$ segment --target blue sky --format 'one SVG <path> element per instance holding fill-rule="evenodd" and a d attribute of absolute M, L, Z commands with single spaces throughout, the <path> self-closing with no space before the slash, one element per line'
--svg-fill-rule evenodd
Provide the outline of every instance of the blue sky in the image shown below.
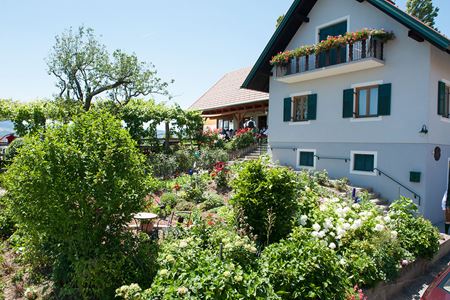
<path fill-rule="evenodd" d="M 170 88 L 171 93 L 175 96 L 174 100 L 184 107 L 188 106 L 199 97 L 225 73 L 254 63 L 273 33 L 277 17 L 287 11 L 293 0 L 229 0 L 225 1 L 195 0 L 190 1 L 180 0 L 130 0 L 126 1 L 110 0 L 0 0 L 0 98 L 11 98 L 23 101 L 27 101 L 39 98 L 50 98 L 56 91 L 53 77 L 47 75 L 45 60 L 54 42 L 54 36 L 60 33 L 67 28 L 82 25 L 92 27 L 111 51 L 118 48 L 131 52 L 135 52 L 141 60 L 155 64 L 161 77 L 166 80 L 174 79 L 175 83 Z M 450 14 L 450 0 L 435 0 L 434 3 L 442 9 L 436 24 L 444 34 L 450 35 L 450 19 L 443 16 Z M 404 9 L 406 0 L 399 0 L 397 4 Z"/>

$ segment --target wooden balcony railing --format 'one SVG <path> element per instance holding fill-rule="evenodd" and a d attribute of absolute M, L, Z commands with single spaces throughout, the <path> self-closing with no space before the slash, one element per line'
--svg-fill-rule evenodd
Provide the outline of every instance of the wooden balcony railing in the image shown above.
<path fill-rule="evenodd" d="M 372 38 L 363 40 L 350 44 L 349 44 L 323 52 L 317 55 L 314 54 L 290 59 L 289 63 L 285 65 L 276 67 L 276 77 L 279 77 L 296 74 L 300 74 L 306 72 L 320 69 L 335 65 L 344 64 L 369 58 L 375 58 L 380 60 L 384 60 L 384 43 L 378 39 Z"/>

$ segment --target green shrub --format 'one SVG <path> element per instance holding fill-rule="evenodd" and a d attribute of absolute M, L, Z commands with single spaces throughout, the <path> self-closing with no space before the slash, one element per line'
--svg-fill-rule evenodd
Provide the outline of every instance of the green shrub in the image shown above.
<path fill-rule="evenodd" d="M 243 214 L 245 223 L 252 227 L 251 232 L 256 235 L 259 241 L 264 244 L 268 244 L 272 242 L 276 242 L 285 237 L 290 233 L 292 227 L 293 221 L 298 205 L 298 186 L 296 181 L 297 177 L 295 173 L 287 168 L 279 167 L 271 168 L 266 161 L 260 159 L 243 163 L 237 173 L 237 177 L 231 182 L 234 189 L 234 195 L 230 202 L 233 206 Z"/>
<path fill-rule="evenodd" d="M 349 183 L 349 179 L 345 177 L 343 177 L 336 181 L 334 185 L 337 190 L 341 192 L 347 192 L 349 187 L 348 188 Z"/>
<path fill-rule="evenodd" d="M 183 173 L 187 172 L 194 167 L 194 163 L 198 160 L 197 159 L 194 154 L 196 152 L 192 149 L 182 149 L 175 152 L 175 157 L 177 164 L 178 172 Z"/>
<path fill-rule="evenodd" d="M 199 208 L 204 211 L 207 211 L 224 205 L 224 201 L 223 197 L 215 193 L 208 193 L 205 198 L 206 198 L 204 202 L 200 204 L 200 206 Z"/>
<path fill-rule="evenodd" d="M 246 238 L 242 238 L 226 229 L 201 226 L 199 230 L 195 229 L 180 239 L 167 240 L 163 243 L 159 258 L 160 269 L 152 284 L 151 288 L 142 292 L 136 285 L 119 288 L 116 293 L 125 299 L 178 299 L 182 298 L 195 299 L 280 299 L 273 292 L 266 279 L 256 272 L 245 267 L 256 260 L 256 247 Z M 219 243 L 223 244 L 222 258 L 219 254 Z"/>
<path fill-rule="evenodd" d="M 236 135 L 233 137 L 231 141 L 232 149 L 236 150 L 239 149 L 243 149 L 255 143 L 256 143 L 256 139 L 254 135 L 251 130 L 246 130 L 244 129 L 240 131 L 237 131 Z"/>
<path fill-rule="evenodd" d="M 174 155 L 167 154 L 161 153 L 154 153 L 149 156 L 148 161 L 150 167 L 152 171 L 154 176 L 164 178 L 169 178 L 174 176 L 177 172 L 178 168 L 177 161 Z"/>
<path fill-rule="evenodd" d="M 124 229 L 131 220 L 132 214 L 142 209 L 147 192 L 145 175 L 142 166 L 144 159 L 127 131 L 122 128 L 120 122 L 108 114 L 97 112 L 88 112 L 77 118 L 70 124 L 50 127 L 44 132 L 26 137 L 23 147 L 6 173 L 6 184 L 10 209 L 19 226 L 28 236 L 26 248 L 34 248 L 53 265 L 53 279 L 56 289 L 65 297 L 92 299 L 99 298 L 105 299 L 112 298 L 116 287 L 128 281 L 130 274 L 134 274 L 139 266 L 142 282 L 150 283 L 153 266 L 144 261 L 139 261 L 132 249 L 139 249 L 139 243 L 134 243 L 132 248 L 124 246 L 131 237 Z M 87 274 L 95 274 L 95 280 Z M 132 282 L 140 278 L 133 278 Z"/>
<path fill-rule="evenodd" d="M 350 285 L 345 272 L 339 262 L 338 257 L 334 251 L 327 247 L 327 245 L 319 242 L 311 237 L 307 230 L 298 227 L 294 232 L 290 238 L 269 246 L 262 253 L 260 265 L 262 276 L 268 278 L 275 292 L 284 299 L 347 299 L 348 289 Z"/>
<path fill-rule="evenodd" d="M 167 192 L 169 193 L 164 193 L 160 198 L 160 204 L 166 206 L 166 207 L 175 208 L 175 207 L 179 201 L 179 197 L 174 193 L 171 193 Z"/>
<path fill-rule="evenodd" d="M 389 216 L 392 220 L 390 225 L 392 229 L 398 232 L 398 238 L 401 246 L 415 257 L 431 258 L 436 254 L 439 249 L 439 231 L 431 223 L 431 222 L 418 215 L 418 209 L 411 199 L 403 197 L 390 205 Z"/>
<path fill-rule="evenodd" d="M 314 173 L 314 177 L 318 184 L 322 185 L 323 186 L 329 186 L 330 184 L 328 173 L 326 170 L 321 170 L 323 171 L 318 171 Z"/>
<path fill-rule="evenodd" d="M 179 202 L 178 202 L 175 208 L 178 211 L 192 211 L 196 209 L 196 204 L 191 202 L 185 201 L 187 200 L 183 200 Z"/>
<path fill-rule="evenodd" d="M 201 152 L 199 159 L 197 161 L 197 169 L 210 170 L 212 170 L 216 162 L 225 162 L 229 160 L 228 154 L 225 150 L 219 149 L 208 149 L 204 148 Z"/>
<path fill-rule="evenodd" d="M 14 233 L 15 229 L 15 223 L 14 223 L 12 214 L 10 208 L 7 204 L 6 199 L 7 196 L 2 194 L 1 190 L 0 193 L 0 236 L 1 240 L 6 239 Z"/>
<path fill-rule="evenodd" d="M 205 192 L 207 187 L 207 183 L 205 179 L 202 175 L 198 174 L 193 174 L 187 182 L 182 185 L 182 190 L 181 197 L 185 200 L 191 202 L 197 203 L 197 204 L 202 202 L 205 200 L 204 193 Z"/>
<path fill-rule="evenodd" d="M 378 234 L 372 234 L 371 237 L 363 240 L 354 239 L 343 251 L 344 264 L 352 284 L 367 287 L 375 286 L 378 282 L 394 280 L 397 277 L 400 264 L 399 263 L 403 257 L 403 252 L 398 242 L 390 237 L 389 232 L 382 232 Z"/>
<path fill-rule="evenodd" d="M 13 140 L 6 150 L 5 157 L 6 160 L 12 160 L 17 154 L 20 148 L 22 148 L 24 143 L 24 139 L 22 138 L 17 138 Z"/>

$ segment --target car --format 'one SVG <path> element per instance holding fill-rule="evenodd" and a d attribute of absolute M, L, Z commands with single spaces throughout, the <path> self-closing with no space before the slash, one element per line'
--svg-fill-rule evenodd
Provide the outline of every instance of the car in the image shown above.
<path fill-rule="evenodd" d="M 450 300 L 450 265 L 436 277 L 426 290 L 420 300 Z"/>

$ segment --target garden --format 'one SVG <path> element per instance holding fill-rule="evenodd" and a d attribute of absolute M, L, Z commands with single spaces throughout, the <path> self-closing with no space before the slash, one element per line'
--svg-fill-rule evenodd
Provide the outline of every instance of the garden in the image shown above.
<path fill-rule="evenodd" d="M 387 213 L 371 202 L 368 193 L 361 193 L 355 202 L 346 180 L 331 181 L 325 173 L 296 172 L 288 168 L 273 165 L 267 158 L 228 164 L 228 152 L 254 144 L 257 137 L 249 130 L 241 131 L 227 143 L 215 132 L 200 133 L 198 142 L 194 144 L 190 140 L 143 155 L 131 128 L 142 128 L 123 125 L 123 114 L 94 108 L 89 111 L 77 114 L 68 122 L 40 122 L 46 126 L 28 131 L 15 151 L 6 173 L 0 175 L 0 185 L 5 190 L 0 199 L 0 225 L 2 240 L 2 281 L 5 294 L 31 299 L 124 299 L 128 300 L 173 299 L 365 299 L 364 291 L 380 282 L 394 280 L 401 268 L 420 258 L 432 258 L 439 248 L 439 233 L 430 222 L 419 216 L 414 202 L 402 197 L 391 204 Z M 150 233 L 129 228 L 135 212 L 154 212 L 162 221 L 179 212 L 190 212 L 189 217 L 181 218 L 160 230 L 156 228 Z M 181 137 L 197 131 L 186 126 Z"/>

